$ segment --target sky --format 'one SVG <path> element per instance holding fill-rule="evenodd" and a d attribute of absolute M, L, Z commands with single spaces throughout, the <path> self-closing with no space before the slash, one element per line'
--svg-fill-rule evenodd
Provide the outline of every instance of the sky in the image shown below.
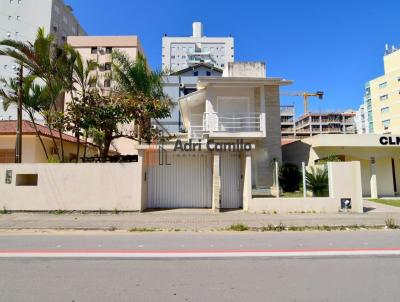
<path fill-rule="evenodd" d="M 294 84 L 282 89 L 286 91 L 303 91 L 314 92 L 321 89 L 325 94 L 324 99 L 310 98 L 310 109 L 317 111 L 356 109 L 363 102 L 364 83 L 383 74 L 383 56 L 385 44 L 400 46 L 400 30 L 399 21 L 400 1 L 390 0 L 304 0 L 300 1 L 240 0 L 203 0 L 199 1 L 163 0 L 149 0 L 145 1 L 131 0 L 65 0 L 73 9 L 81 24 L 89 35 L 138 35 L 141 41 L 148 59 L 153 69 L 161 69 L 161 39 L 165 32 L 170 36 L 190 36 L 192 32 L 192 22 L 200 20 L 203 24 L 203 31 L 206 36 L 227 36 L 231 33 L 235 40 L 235 61 L 265 61 L 267 68 L 267 76 L 283 78 L 293 80 Z M 301 114 L 303 109 L 301 97 L 281 97 L 281 104 L 296 105 L 296 114 Z"/>

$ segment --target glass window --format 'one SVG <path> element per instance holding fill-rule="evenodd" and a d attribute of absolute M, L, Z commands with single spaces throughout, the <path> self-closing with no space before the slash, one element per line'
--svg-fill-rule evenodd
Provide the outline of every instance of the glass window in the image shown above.
<path fill-rule="evenodd" d="M 383 88 L 387 87 L 387 82 L 384 82 L 379 84 L 379 89 L 383 89 Z"/>
<path fill-rule="evenodd" d="M 388 120 L 383 120 L 382 123 L 382 125 L 386 131 L 389 127 L 390 125 L 390 119 L 386 119 Z"/>
<path fill-rule="evenodd" d="M 112 47 L 106 47 L 106 54 L 111 54 L 112 52 Z"/>
<path fill-rule="evenodd" d="M 194 71 L 193 74 L 193 76 L 198 76 L 198 71 Z"/>
<path fill-rule="evenodd" d="M 104 80 L 104 87 L 109 88 L 111 85 L 111 81 L 109 79 L 105 79 L 107 80 Z"/>
<path fill-rule="evenodd" d="M 96 47 L 92 47 L 91 50 L 91 54 L 97 54 L 97 52 L 98 48 Z"/>
<path fill-rule="evenodd" d="M 389 107 L 382 107 L 381 109 L 381 113 L 385 113 L 389 112 Z"/>
<path fill-rule="evenodd" d="M 206 76 L 211 76 L 211 72 L 210 71 L 206 71 Z"/>
<path fill-rule="evenodd" d="M 104 68 L 104 69 L 108 71 L 109 70 L 111 70 L 111 65 L 112 67 L 111 63 L 107 62 L 109 63 L 105 63 Z"/>
<path fill-rule="evenodd" d="M 385 95 L 381 95 L 380 98 L 381 101 L 387 100 L 388 99 L 388 95 L 386 93 Z"/>

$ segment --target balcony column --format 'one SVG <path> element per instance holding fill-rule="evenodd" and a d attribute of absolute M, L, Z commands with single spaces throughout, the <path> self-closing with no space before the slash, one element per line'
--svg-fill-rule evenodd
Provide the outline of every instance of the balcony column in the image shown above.
<path fill-rule="evenodd" d="M 206 124 L 208 125 L 208 129 L 207 129 L 211 135 L 214 132 L 216 125 L 215 126 L 214 114 L 213 114 L 215 111 L 212 104 L 213 95 L 211 90 L 212 89 L 208 88 L 206 93 L 205 112 Z"/>
<path fill-rule="evenodd" d="M 244 212 L 249 210 L 249 203 L 251 203 L 252 195 L 252 170 L 251 165 L 252 167 L 251 158 L 251 152 L 245 152 L 244 154 L 243 169 L 243 207 Z"/>
<path fill-rule="evenodd" d="M 260 129 L 264 137 L 266 134 L 266 128 L 265 113 L 266 109 L 265 104 L 266 100 L 265 99 L 265 95 L 264 86 L 262 86 L 260 87 L 259 102 L 260 107 L 259 109 L 261 114 L 260 117 Z"/>
<path fill-rule="evenodd" d="M 213 152 L 212 157 L 212 209 L 215 213 L 220 211 L 221 199 L 221 187 L 220 166 L 220 154 L 217 152 Z"/>
<path fill-rule="evenodd" d="M 376 166 L 375 157 L 371 157 L 370 160 L 370 170 L 371 174 L 370 183 L 370 188 L 371 198 L 376 199 L 378 198 L 377 180 L 376 171 Z"/>

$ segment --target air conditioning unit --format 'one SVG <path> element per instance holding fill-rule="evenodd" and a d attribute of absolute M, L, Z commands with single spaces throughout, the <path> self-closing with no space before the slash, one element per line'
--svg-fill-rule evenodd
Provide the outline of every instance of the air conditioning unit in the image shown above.
<path fill-rule="evenodd" d="M 185 88 L 185 84 L 184 83 L 180 83 L 179 86 L 179 88 Z"/>

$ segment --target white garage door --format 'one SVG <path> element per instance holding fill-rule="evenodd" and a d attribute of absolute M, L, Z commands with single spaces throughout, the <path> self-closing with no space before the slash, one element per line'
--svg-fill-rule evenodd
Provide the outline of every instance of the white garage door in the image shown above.
<path fill-rule="evenodd" d="M 189 153 L 179 154 L 174 154 L 168 153 L 168 162 L 172 165 L 154 166 L 149 167 L 148 172 L 148 201 L 147 208 L 211 208 L 212 190 L 211 157 L 206 154 L 193 154 Z"/>

